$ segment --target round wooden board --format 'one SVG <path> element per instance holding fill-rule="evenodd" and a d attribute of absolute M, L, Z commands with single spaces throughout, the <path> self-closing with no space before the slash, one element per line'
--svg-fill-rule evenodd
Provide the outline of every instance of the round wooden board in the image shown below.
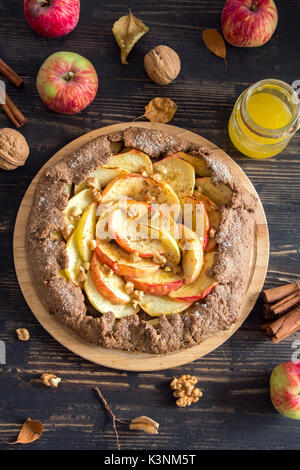
<path fill-rule="evenodd" d="M 169 125 L 143 122 L 144 123 L 122 123 L 101 128 L 93 131 L 76 139 L 57 152 L 43 167 L 33 180 L 26 193 L 20 206 L 16 221 L 14 233 L 14 258 L 16 272 L 21 289 L 27 303 L 39 322 L 57 341 L 76 354 L 94 363 L 112 368 L 133 371 L 152 371 L 166 369 L 182 365 L 203 357 L 226 341 L 240 326 L 251 312 L 263 285 L 268 264 L 269 254 L 269 241 L 267 223 L 263 208 L 259 200 L 256 216 L 256 242 L 253 248 L 248 287 L 241 315 L 238 321 L 231 329 L 210 338 L 198 345 L 188 349 L 165 355 L 154 355 L 106 349 L 86 342 L 65 326 L 47 311 L 33 285 L 26 257 L 25 236 L 26 226 L 34 192 L 41 172 L 48 166 L 67 156 L 87 142 L 100 135 L 122 130 L 129 126 L 133 126 L 164 131 L 198 144 L 204 144 L 210 149 L 221 156 L 233 173 L 237 175 L 245 187 L 252 193 L 258 196 L 250 181 L 240 168 L 227 154 L 210 142 L 198 135 L 180 128 Z"/>

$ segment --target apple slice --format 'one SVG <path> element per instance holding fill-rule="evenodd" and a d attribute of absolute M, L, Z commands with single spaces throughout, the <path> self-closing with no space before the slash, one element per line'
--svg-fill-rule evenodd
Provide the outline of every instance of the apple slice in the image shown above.
<path fill-rule="evenodd" d="M 213 202 L 219 206 L 229 205 L 231 201 L 233 193 L 230 187 L 223 183 L 214 183 L 212 177 L 204 177 L 196 179 L 196 184 L 197 190 L 205 195 L 210 198 Z"/>
<path fill-rule="evenodd" d="M 97 240 L 97 246 L 95 250 L 100 261 L 106 264 L 117 274 L 124 276 L 141 277 L 148 276 L 155 273 L 159 269 L 158 265 L 149 260 L 144 259 L 136 262 L 132 261 L 129 254 L 121 248 L 114 242 L 110 242 L 106 240 Z"/>
<path fill-rule="evenodd" d="M 108 300 L 114 303 L 119 304 L 125 304 L 130 302 L 130 296 L 126 293 L 125 288 L 125 283 L 122 277 L 112 272 L 108 273 L 110 269 L 107 265 L 104 265 L 100 263 L 98 256 L 94 253 L 92 258 L 91 265 L 91 275 L 94 283 L 100 294 Z"/>
<path fill-rule="evenodd" d="M 184 282 L 183 275 L 178 275 L 171 272 L 166 272 L 162 269 L 159 269 L 155 274 L 142 278 L 126 277 L 126 280 L 133 282 L 136 289 L 141 290 L 146 293 L 157 296 L 165 296 L 172 291 L 180 288 Z"/>
<path fill-rule="evenodd" d="M 147 201 L 148 197 L 153 198 L 152 204 L 156 204 L 160 205 L 159 209 L 170 214 L 174 220 L 177 220 L 180 210 L 180 202 L 174 190 L 166 183 L 160 183 L 151 178 L 140 175 L 130 174 L 129 175 L 117 177 L 107 185 L 102 194 L 102 203 L 106 203 L 110 201 L 115 202 L 122 198 L 127 197 L 139 201 Z"/>
<path fill-rule="evenodd" d="M 149 235 L 149 231 L 147 225 L 140 223 L 138 219 L 133 220 L 128 217 L 127 212 L 118 207 L 111 212 L 108 218 L 108 229 L 113 238 L 121 248 L 130 253 L 136 253 L 141 257 L 153 257 L 156 253 L 163 254 L 166 249 L 158 237 L 152 239 Z M 159 234 L 158 230 L 155 231 Z"/>
<path fill-rule="evenodd" d="M 205 177 L 207 176 L 211 176 L 212 171 L 208 168 L 206 162 L 204 158 L 191 155 L 187 154 L 183 152 L 178 152 L 173 155 L 174 156 L 180 158 L 186 161 L 194 167 L 195 172 L 197 176 Z"/>
<path fill-rule="evenodd" d="M 92 254 L 92 252 L 89 247 L 89 242 L 95 239 L 96 215 L 97 203 L 93 201 L 84 212 L 80 219 L 76 228 L 75 234 L 78 250 L 83 262 L 90 262 Z"/>
<path fill-rule="evenodd" d="M 206 254 L 205 254 L 202 268 L 200 273 L 196 280 L 192 284 L 186 285 L 186 284 L 176 291 L 172 291 L 167 295 L 173 299 L 184 302 L 194 302 L 198 300 L 202 299 L 207 296 L 218 283 L 215 279 L 207 274 L 208 269 L 212 268 L 214 264 L 214 259 L 217 252 L 211 252 Z"/>
<path fill-rule="evenodd" d="M 152 316 L 169 315 L 182 312 L 188 308 L 192 304 L 189 302 L 179 302 L 167 296 L 163 297 L 164 296 L 157 296 L 146 294 L 144 294 L 139 302 L 140 307 L 149 315 Z"/>
<path fill-rule="evenodd" d="M 110 182 L 117 177 L 127 175 L 128 173 L 126 170 L 118 168 L 106 168 L 100 167 L 88 175 L 88 178 L 92 178 L 92 177 L 96 178 L 101 188 L 103 188 Z M 84 181 L 78 185 L 75 186 L 74 190 L 75 194 L 76 194 L 83 190 L 87 188 L 87 181 Z"/>
<path fill-rule="evenodd" d="M 179 198 L 180 198 L 186 195 L 192 195 L 194 190 L 195 182 L 195 171 L 193 166 L 189 163 L 179 158 L 170 156 L 172 157 L 167 157 L 153 165 L 153 169 L 155 172 L 160 174 L 162 181 L 169 184 L 173 189 Z"/>
<path fill-rule="evenodd" d="M 181 199 L 181 203 L 183 219 L 183 224 L 195 232 L 202 244 L 204 250 L 206 246 L 208 240 L 209 220 L 208 216 L 203 203 L 195 197 L 190 196 L 186 196 Z"/>
<path fill-rule="evenodd" d="M 194 191 L 194 198 L 203 203 L 209 219 L 209 223 L 210 227 L 218 228 L 220 223 L 220 211 L 217 205 L 206 196 L 196 191 Z"/>
<path fill-rule="evenodd" d="M 68 266 L 65 270 L 65 273 L 70 280 L 77 286 L 81 284 L 77 280 L 78 276 L 80 272 L 80 268 L 84 263 L 80 256 L 77 244 L 76 229 L 71 235 L 68 240 L 66 244 L 66 250 L 68 257 Z"/>
<path fill-rule="evenodd" d="M 153 172 L 152 162 L 148 155 L 138 150 L 133 149 L 126 152 L 111 156 L 107 163 L 103 166 L 105 167 L 118 168 L 126 170 L 131 173 L 140 173 L 144 171 L 150 176 Z"/>
<path fill-rule="evenodd" d="M 95 309 L 103 314 L 111 312 L 114 314 L 116 319 L 119 319 L 125 316 L 135 314 L 139 311 L 139 307 L 134 308 L 131 303 L 121 304 L 115 304 L 111 302 L 101 295 L 95 285 L 90 271 L 87 276 L 87 279 L 84 284 L 84 289 L 89 300 L 92 305 Z"/>
<path fill-rule="evenodd" d="M 76 226 L 78 222 L 72 214 L 76 211 L 83 212 L 94 200 L 91 193 L 90 189 L 85 189 L 71 198 L 70 198 L 66 207 L 63 212 L 65 220 L 65 226 Z M 68 238 L 64 232 L 63 234 L 65 239 Z"/>
<path fill-rule="evenodd" d="M 183 225 L 180 225 L 180 229 L 182 236 L 180 244 L 182 251 L 182 262 L 181 264 L 186 285 L 191 284 L 196 280 L 200 273 L 203 263 L 203 251 L 202 244 L 196 234 L 189 228 Z"/>
<path fill-rule="evenodd" d="M 171 236 L 168 232 L 163 229 L 158 230 L 154 227 L 148 226 L 148 236 L 151 241 L 155 241 L 156 240 L 160 242 L 163 250 L 159 253 L 163 254 L 166 259 L 166 264 L 170 267 L 176 266 L 180 263 L 181 255 L 178 243 L 177 242 L 174 237 Z"/>

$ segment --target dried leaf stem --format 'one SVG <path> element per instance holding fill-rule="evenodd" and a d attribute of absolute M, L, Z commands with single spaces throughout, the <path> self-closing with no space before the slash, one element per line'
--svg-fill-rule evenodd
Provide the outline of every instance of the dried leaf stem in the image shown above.
<path fill-rule="evenodd" d="M 118 450 L 120 450 L 120 446 L 118 430 L 117 429 L 116 422 L 129 425 L 130 423 L 124 420 L 118 419 L 109 406 L 105 398 L 102 393 L 98 387 L 95 387 L 94 389 L 99 398 L 102 402 L 105 408 L 109 413 L 112 419 L 113 426 L 116 437 L 116 441 Z"/>

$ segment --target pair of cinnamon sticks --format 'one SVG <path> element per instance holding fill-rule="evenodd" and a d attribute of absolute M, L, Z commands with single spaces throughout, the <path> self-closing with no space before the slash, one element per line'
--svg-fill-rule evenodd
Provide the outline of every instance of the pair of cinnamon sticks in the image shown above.
<path fill-rule="evenodd" d="M 300 329 L 300 282 L 297 282 L 266 290 L 262 293 L 265 303 L 263 307 L 263 315 L 265 320 L 272 320 L 262 325 L 262 328 L 274 343 L 278 343 Z"/>
<path fill-rule="evenodd" d="M 1 107 L 15 126 L 15 127 L 19 128 L 25 124 L 26 120 L 24 116 L 18 108 L 9 97 L 5 92 L 5 103 L 0 104 Z M 16 86 L 19 87 L 24 83 L 23 79 L 0 58 L 0 73 L 1 73 Z"/>

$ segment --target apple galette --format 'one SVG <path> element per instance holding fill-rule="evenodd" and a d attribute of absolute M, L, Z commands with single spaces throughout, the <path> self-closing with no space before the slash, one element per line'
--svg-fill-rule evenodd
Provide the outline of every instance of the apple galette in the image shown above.
<path fill-rule="evenodd" d="M 99 137 L 89 142 L 71 155 L 46 170 L 38 182 L 28 223 L 27 238 L 28 253 L 35 283 L 50 312 L 55 315 L 88 341 L 109 348 L 160 354 L 193 346 L 208 337 L 230 327 L 239 317 L 249 275 L 249 264 L 254 241 L 254 222 L 255 198 L 242 188 L 221 159 L 205 148 L 163 133 L 130 126 L 124 131 Z"/>

